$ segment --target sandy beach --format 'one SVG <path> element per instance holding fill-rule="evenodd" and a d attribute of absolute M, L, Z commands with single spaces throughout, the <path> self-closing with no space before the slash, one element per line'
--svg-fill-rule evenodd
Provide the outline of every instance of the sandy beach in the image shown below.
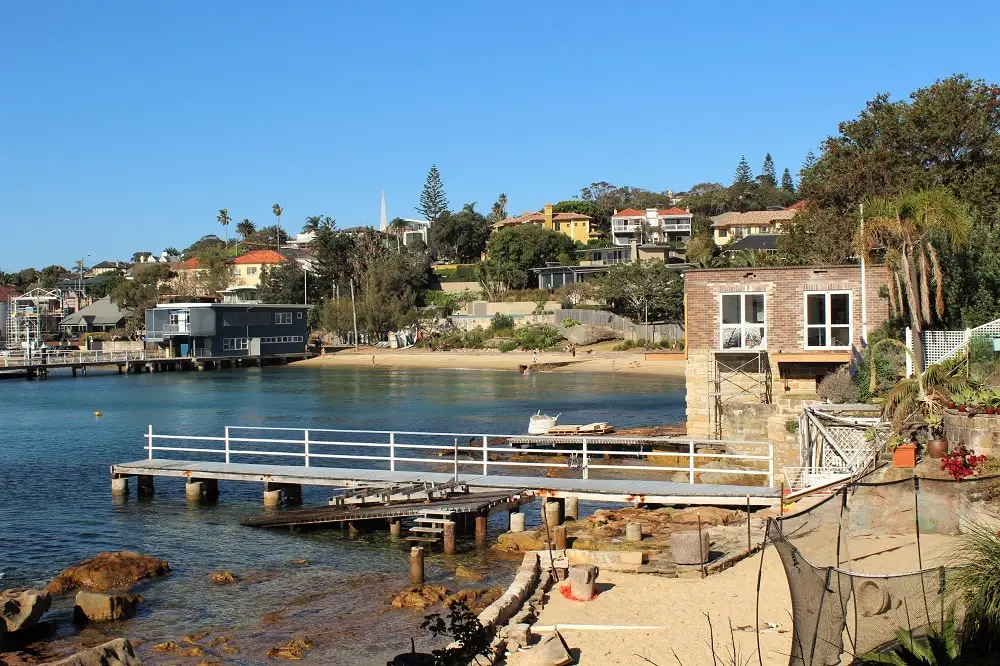
<path fill-rule="evenodd" d="M 518 372 L 519 366 L 531 365 L 533 358 L 531 352 L 513 352 L 503 353 L 493 350 L 443 351 L 417 350 L 395 350 L 375 348 L 362 348 L 358 350 L 346 350 L 297 362 L 298 365 L 325 366 L 346 366 L 436 369 L 476 369 Z M 579 348 L 575 358 L 566 352 L 542 352 L 537 355 L 537 363 L 545 367 L 540 371 L 547 372 L 603 373 L 615 372 L 670 377 L 684 377 L 684 361 L 682 357 L 676 360 L 646 360 L 643 353 L 584 350 Z"/>

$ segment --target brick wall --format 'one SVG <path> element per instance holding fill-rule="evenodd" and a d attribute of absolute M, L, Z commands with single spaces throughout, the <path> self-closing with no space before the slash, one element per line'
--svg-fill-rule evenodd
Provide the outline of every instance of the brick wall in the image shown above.
<path fill-rule="evenodd" d="M 720 293 L 765 293 L 766 348 L 772 353 L 806 352 L 804 321 L 804 291 L 850 291 L 852 296 L 852 345 L 860 344 L 861 320 L 861 284 L 859 266 L 830 266 L 826 267 L 791 267 L 691 270 L 684 273 L 686 303 L 687 349 L 694 351 L 720 348 Z M 873 331 L 888 319 L 888 299 L 878 295 L 882 286 L 887 284 L 887 271 L 883 265 L 866 268 L 867 292 L 868 330 Z"/>

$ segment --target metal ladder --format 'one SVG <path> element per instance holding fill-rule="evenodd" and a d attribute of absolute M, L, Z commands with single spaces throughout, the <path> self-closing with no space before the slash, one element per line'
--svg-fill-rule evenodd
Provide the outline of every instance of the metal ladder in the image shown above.
<path fill-rule="evenodd" d="M 438 543 L 443 538 L 444 524 L 451 521 L 454 512 L 449 509 L 433 509 L 429 508 L 421 511 L 414 521 L 414 525 L 408 529 L 407 541 L 427 543 Z"/>

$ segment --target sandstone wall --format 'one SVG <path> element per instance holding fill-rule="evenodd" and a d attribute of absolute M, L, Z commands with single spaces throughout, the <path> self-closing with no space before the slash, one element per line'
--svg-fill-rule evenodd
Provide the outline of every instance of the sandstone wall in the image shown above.
<path fill-rule="evenodd" d="M 985 454 L 991 456 L 1000 455 L 1000 416 L 977 415 L 971 417 L 964 413 L 948 411 L 944 417 L 945 434 L 951 448 L 961 444 L 971 449 L 978 454 Z"/>

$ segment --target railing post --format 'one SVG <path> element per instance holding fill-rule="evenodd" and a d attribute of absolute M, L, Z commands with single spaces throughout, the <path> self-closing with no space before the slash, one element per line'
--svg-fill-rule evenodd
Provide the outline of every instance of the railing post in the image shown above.
<path fill-rule="evenodd" d="M 459 477 L 458 466 L 458 443 L 457 438 L 454 438 L 453 450 L 454 472 L 454 480 L 457 485 Z"/>
<path fill-rule="evenodd" d="M 482 444 L 483 452 L 482 456 L 483 468 L 483 475 L 486 476 L 488 475 L 488 439 L 487 435 L 482 435 Z"/>
<path fill-rule="evenodd" d="M 689 484 L 695 484 L 695 444 L 692 439 L 689 443 Z"/>
<path fill-rule="evenodd" d="M 390 460 L 390 471 L 395 471 L 395 433 L 390 431 L 389 436 Z"/>
<path fill-rule="evenodd" d="M 148 429 L 147 439 L 148 459 L 153 459 L 153 427 L 150 423 Z"/>
<path fill-rule="evenodd" d="M 589 479 L 589 468 L 588 449 L 588 445 L 587 438 L 582 438 L 582 477 L 585 481 Z"/>
<path fill-rule="evenodd" d="M 224 449 L 225 463 L 228 464 L 230 463 L 230 427 L 226 426 L 224 430 Z"/>
<path fill-rule="evenodd" d="M 768 442 L 768 473 L 769 487 L 774 487 L 774 446 L 773 442 Z"/>
<path fill-rule="evenodd" d="M 304 428 L 304 466 L 309 467 L 310 444 L 309 435 L 309 430 Z"/>

